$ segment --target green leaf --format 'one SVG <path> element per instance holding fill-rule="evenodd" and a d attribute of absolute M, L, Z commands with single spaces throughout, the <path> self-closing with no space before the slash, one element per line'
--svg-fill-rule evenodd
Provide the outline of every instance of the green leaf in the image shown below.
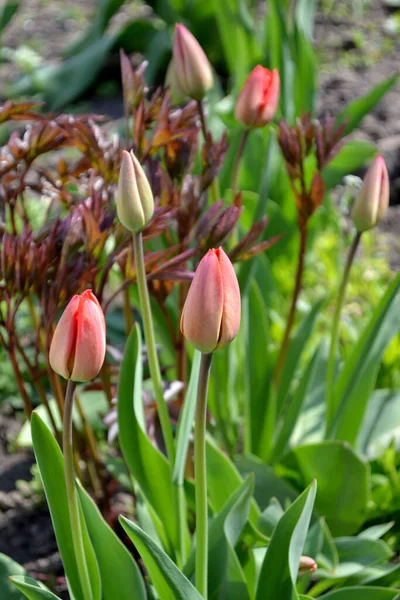
<path fill-rule="evenodd" d="M 277 439 L 274 445 L 274 456 L 278 457 L 285 451 L 298 422 L 302 417 L 302 409 L 315 390 L 319 375 L 321 372 L 323 363 L 323 348 L 319 347 L 307 366 L 295 390 L 289 398 L 286 407 L 283 411 L 281 420 L 280 427 L 277 431 Z"/>
<path fill-rule="evenodd" d="M 364 117 L 366 115 L 375 107 L 384 96 L 397 82 L 399 78 L 399 74 L 398 73 L 387 78 L 376 86 L 366 95 L 353 101 L 340 112 L 337 118 L 336 124 L 338 125 L 346 121 L 345 135 L 347 135 L 357 128 Z"/>
<path fill-rule="evenodd" d="M 279 598 L 283 600 L 297 599 L 296 582 L 299 564 L 306 538 L 314 503 L 317 487 L 315 480 L 306 491 L 300 495 L 279 520 L 269 544 L 261 569 L 256 596 L 256 600 L 275 600 Z"/>
<path fill-rule="evenodd" d="M 120 518 L 121 524 L 137 549 L 150 575 L 153 584 L 159 596 L 163 600 L 201 600 L 202 597 L 191 583 L 168 556 L 144 531 L 133 522 L 122 516 Z"/>
<path fill-rule="evenodd" d="M 146 589 L 138 566 L 129 552 L 103 518 L 94 502 L 80 484 L 78 490 L 85 521 L 98 563 L 102 585 L 102 600 L 140 600 L 146 600 Z"/>
<path fill-rule="evenodd" d="M 295 448 L 281 460 L 281 464 L 292 472 L 299 481 L 300 487 L 306 487 L 315 477 L 318 482 L 318 491 L 315 508 L 320 514 L 325 516 L 328 525 L 334 535 L 345 535 L 353 533 L 358 530 L 366 518 L 369 495 L 369 465 L 346 443 L 335 441 L 330 441 L 300 446 Z"/>
<path fill-rule="evenodd" d="M 386 588 L 370 587 L 355 587 L 351 588 L 343 588 L 329 593 L 323 596 L 324 600 L 400 600 L 400 593 L 396 590 L 391 590 Z"/>
<path fill-rule="evenodd" d="M 400 390 L 374 390 L 371 396 L 368 405 L 357 439 L 357 448 L 371 459 L 382 454 L 382 448 L 388 445 L 393 438 L 397 436 L 397 432 L 400 426 Z"/>
<path fill-rule="evenodd" d="M 192 366 L 190 378 L 186 393 L 182 411 L 179 419 L 176 446 L 176 455 L 173 476 L 173 480 L 182 485 L 184 481 L 184 474 L 187 456 L 188 445 L 194 419 L 196 405 L 197 387 L 201 358 L 201 352 L 195 350 Z"/>
<path fill-rule="evenodd" d="M 232 600 L 250 600 L 246 585 L 243 571 L 235 551 L 235 547 L 245 526 L 248 519 L 254 485 L 254 476 L 250 475 L 242 484 L 228 499 L 222 509 L 211 522 L 209 526 L 208 561 L 208 594 L 209 600 L 224 600 L 228 598 Z M 185 572 L 188 577 L 193 576 L 195 569 L 195 548 L 194 548 L 185 567 Z"/>
<path fill-rule="evenodd" d="M 81 588 L 71 532 L 71 526 L 65 481 L 63 456 L 59 447 L 51 432 L 34 410 L 31 422 L 33 446 L 40 474 L 43 484 L 50 512 L 57 543 L 59 549 L 68 583 L 75 600 L 85 600 Z M 82 533 L 88 570 L 94 598 L 100 600 L 100 578 L 96 559 L 83 518 L 81 518 Z"/>
<path fill-rule="evenodd" d="M 235 465 L 230 460 L 216 445 L 214 441 L 209 437 L 206 442 L 207 480 L 209 502 L 212 508 L 213 512 L 217 513 L 221 511 L 229 497 L 238 489 L 242 486 L 243 480 Z M 250 512 L 250 522 L 255 528 L 260 515 L 260 511 L 255 501 L 252 500 Z"/>
<path fill-rule="evenodd" d="M 118 414 L 119 436 L 122 451 L 126 462 L 134 478 L 138 484 L 145 498 L 151 505 L 168 536 L 168 540 L 162 539 L 172 553 L 177 546 L 177 525 L 175 521 L 175 505 L 171 479 L 171 470 L 167 460 L 152 444 L 143 428 L 142 378 L 142 349 L 139 326 L 137 324 L 132 330 L 127 342 L 120 370 L 118 389 Z"/>
<path fill-rule="evenodd" d="M 400 330 L 400 299 L 397 294 L 400 288 L 400 275 L 399 273 L 392 283 L 373 314 L 358 343 L 343 368 L 335 387 L 335 405 L 338 407 L 329 434 L 337 439 L 347 440 L 351 443 L 355 443 L 367 406 L 369 397 L 372 391 L 376 376 L 383 352 L 392 338 Z"/>
<path fill-rule="evenodd" d="M 10 579 L 18 589 L 30 600 L 60 600 L 58 596 L 49 591 L 44 585 L 29 577 L 23 576 L 15 576 Z M 5 598 L 1 600 L 8 600 L 7 596 Z"/>
<path fill-rule="evenodd" d="M 355 172 L 366 162 L 376 156 L 377 152 L 376 146 L 369 142 L 363 141 L 350 141 L 345 143 L 339 152 L 327 166 L 323 169 L 322 176 L 328 190 L 331 189 L 342 182 L 344 176 Z"/>
<path fill-rule="evenodd" d="M 11 0 L 6 0 L 0 8 L 0 33 L 6 27 L 18 9 L 21 4 L 20 0 L 13 1 Z"/>
<path fill-rule="evenodd" d="M 12 576 L 21 576 L 27 574 L 24 568 L 8 556 L 4 554 L 0 553 L 0 598 L 3 600 L 22 600 L 23 597 L 19 591 L 15 589 L 9 578 Z"/>
<path fill-rule="evenodd" d="M 279 385 L 277 397 L 278 410 L 283 411 L 285 400 L 294 377 L 303 350 L 312 333 L 318 315 L 324 303 L 323 299 L 316 302 L 306 317 L 302 320 L 290 342 Z"/>
<path fill-rule="evenodd" d="M 260 450 L 260 446 L 265 422 L 266 410 L 269 399 L 269 388 L 271 379 L 272 367 L 271 360 L 268 360 L 268 350 L 269 328 L 266 304 L 257 282 L 253 279 L 243 299 L 242 315 L 246 347 L 253 350 L 246 352 L 245 359 L 247 398 L 245 405 L 245 446 L 248 451 L 258 454 Z"/>

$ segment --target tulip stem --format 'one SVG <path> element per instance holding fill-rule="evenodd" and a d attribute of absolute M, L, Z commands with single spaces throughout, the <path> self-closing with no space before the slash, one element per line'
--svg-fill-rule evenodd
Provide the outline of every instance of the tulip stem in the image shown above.
<path fill-rule="evenodd" d="M 245 129 L 242 133 L 240 141 L 236 155 L 233 170 L 231 187 L 232 191 L 232 199 L 234 203 L 237 192 L 240 165 L 248 138 L 251 129 Z"/>
<path fill-rule="evenodd" d="M 295 318 L 297 303 L 302 287 L 302 281 L 304 269 L 304 264 L 308 233 L 307 225 L 306 225 L 300 229 L 300 241 L 295 285 L 292 296 L 292 300 L 287 321 L 283 339 L 277 361 L 274 376 L 276 389 L 278 388 L 286 358 L 290 339 L 291 332 L 293 327 Z"/>
<path fill-rule="evenodd" d="M 343 306 L 346 288 L 349 280 L 350 271 L 358 248 L 362 232 L 357 232 L 350 247 L 345 266 L 341 283 L 339 288 L 336 306 L 332 324 L 330 351 L 328 359 L 326 389 L 326 422 L 327 430 L 330 426 L 337 408 L 334 391 L 335 375 L 336 357 L 339 339 L 339 334 L 340 318 Z"/>
<path fill-rule="evenodd" d="M 74 396 L 76 385 L 73 381 L 68 380 L 65 398 L 64 408 L 63 429 L 63 449 L 65 469 L 65 480 L 71 528 L 72 539 L 78 572 L 84 599 L 91 600 L 93 599 L 90 580 L 85 555 L 82 531 L 80 509 L 75 485 L 73 447 L 72 413 Z"/>
<path fill-rule="evenodd" d="M 205 600 L 207 599 L 208 552 L 208 518 L 206 464 L 206 424 L 207 406 L 208 384 L 212 357 L 212 353 L 208 354 L 202 354 L 201 359 L 198 383 L 195 422 L 195 439 L 194 443 L 195 463 L 195 492 L 196 514 L 196 568 L 195 572 L 196 588 Z"/>
<path fill-rule="evenodd" d="M 152 318 L 150 301 L 147 284 L 143 248 L 142 232 L 133 232 L 133 242 L 137 281 L 142 315 L 144 334 L 147 350 L 150 374 L 153 384 L 159 419 L 168 457 L 172 466 L 174 463 L 175 449 L 170 420 L 167 405 L 164 398 L 161 375 L 157 352 Z"/>

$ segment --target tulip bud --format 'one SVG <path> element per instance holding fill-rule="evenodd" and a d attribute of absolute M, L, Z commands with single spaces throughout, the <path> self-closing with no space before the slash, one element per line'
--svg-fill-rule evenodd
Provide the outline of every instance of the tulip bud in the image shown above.
<path fill-rule="evenodd" d="M 253 70 L 248 77 L 239 95 L 235 109 L 235 116 L 237 120 L 249 127 L 262 127 L 272 120 L 277 108 L 279 97 L 280 79 L 277 69 L 271 71 L 258 64 Z"/>
<path fill-rule="evenodd" d="M 236 337 L 240 324 L 240 311 L 241 303 L 239 286 L 233 266 L 223 249 L 210 249 L 200 262 L 193 278 L 183 309 L 180 326 L 182 334 L 201 352 L 207 354 L 230 343 Z"/>
<path fill-rule="evenodd" d="M 82 295 L 74 295 L 67 306 L 56 327 L 50 347 L 49 359 L 52 369 L 64 378 L 79 382 L 91 381 L 98 374 L 104 362 L 106 343 L 106 326 L 103 312 L 97 299 L 90 290 L 86 290 Z"/>
<path fill-rule="evenodd" d="M 310 557 L 306 556 L 301 556 L 299 566 L 299 573 L 312 573 L 316 571 L 318 567 L 316 562 L 315 561 L 315 560 Z"/>
<path fill-rule="evenodd" d="M 173 47 L 173 58 L 176 78 L 180 89 L 188 96 L 197 100 L 201 100 L 205 94 L 212 86 L 213 78 L 211 66 L 203 50 L 197 40 L 188 30 L 184 25 L 178 23 L 176 26 Z"/>
<path fill-rule="evenodd" d="M 384 217 L 389 205 L 389 177 L 383 157 L 379 154 L 371 164 L 366 174 L 359 194 L 354 203 L 351 213 L 351 217 L 358 231 L 361 232 L 373 228 Z"/>
<path fill-rule="evenodd" d="M 138 232 L 147 224 L 153 215 L 154 211 L 154 201 L 152 191 L 150 185 L 142 167 L 132 151 L 129 153 L 124 150 L 122 156 L 122 160 L 119 178 L 116 203 L 118 217 L 122 224 L 131 232 Z"/>

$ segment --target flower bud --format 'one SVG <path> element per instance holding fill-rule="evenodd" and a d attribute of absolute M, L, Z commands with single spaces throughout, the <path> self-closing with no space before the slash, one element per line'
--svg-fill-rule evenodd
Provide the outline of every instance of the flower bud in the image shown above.
<path fill-rule="evenodd" d="M 230 343 L 236 337 L 240 324 L 240 318 L 241 302 L 239 286 L 233 266 L 223 249 L 210 249 L 200 262 L 193 278 L 183 309 L 180 326 L 182 334 L 200 351 L 207 354 Z"/>
<path fill-rule="evenodd" d="M 371 164 L 366 174 L 359 194 L 354 203 L 351 213 L 351 217 L 358 231 L 361 232 L 373 228 L 384 217 L 389 205 L 389 177 L 383 157 L 379 154 Z"/>
<path fill-rule="evenodd" d="M 316 562 L 315 561 L 315 560 L 310 557 L 306 556 L 301 556 L 300 558 L 299 569 L 299 573 L 312 573 L 316 571 L 318 567 Z"/>
<path fill-rule="evenodd" d="M 133 153 L 124 150 L 122 156 L 122 161 L 120 171 L 117 194 L 116 205 L 118 217 L 122 224 L 131 232 L 138 232 L 147 224 L 153 215 L 154 211 L 154 201 L 152 191 L 148 180 L 141 165 Z"/>
<path fill-rule="evenodd" d="M 104 362 L 106 343 L 106 326 L 103 312 L 99 303 L 91 290 L 87 290 L 81 295 L 74 295 L 67 306 L 56 327 L 51 344 L 49 356 L 50 364 L 53 370 L 64 378 L 79 382 L 91 381 L 99 372 Z"/>
<path fill-rule="evenodd" d="M 211 66 L 203 50 L 197 40 L 188 30 L 184 25 L 178 23 L 176 26 L 173 47 L 173 58 L 177 82 L 181 91 L 188 96 L 200 101 L 212 86 L 213 78 Z"/>
<path fill-rule="evenodd" d="M 253 70 L 248 77 L 239 95 L 235 109 L 235 116 L 238 121 L 249 127 L 262 127 L 272 120 L 276 111 L 279 99 L 280 79 L 277 69 L 271 71 L 258 64 Z"/>

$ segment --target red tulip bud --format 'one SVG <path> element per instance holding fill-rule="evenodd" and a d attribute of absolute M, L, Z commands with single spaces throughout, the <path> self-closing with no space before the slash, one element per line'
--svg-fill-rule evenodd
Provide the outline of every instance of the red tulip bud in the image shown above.
<path fill-rule="evenodd" d="M 265 125 L 272 120 L 277 108 L 279 97 L 280 80 L 278 71 L 275 69 L 271 71 L 258 64 L 253 70 L 248 77 L 239 95 L 235 109 L 235 115 L 237 120 L 250 127 L 260 127 Z"/>
<path fill-rule="evenodd" d="M 201 100 L 205 94 L 212 86 L 213 78 L 211 66 L 203 50 L 197 40 L 184 25 L 177 23 L 175 31 L 175 35 L 173 45 L 173 57 L 175 76 L 180 89 L 184 93 L 188 96 L 197 100 Z"/>
<path fill-rule="evenodd" d="M 363 184 L 359 194 L 353 205 L 351 216 L 358 231 L 362 232 L 374 227 L 384 217 L 389 205 L 389 177 L 383 157 L 379 154 L 371 164 L 364 178 Z"/>
<path fill-rule="evenodd" d="M 233 266 L 223 249 L 210 249 L 200 262 L 196 271 L 188 293 L 181 317 L 181 330 L 183 335 L 200 351 L 207 354 L 230 343 L 236 337 L 240 324 L 240 315 L 241 303 L 239 286 Z"/>
<path fill-rule="evenodd" d="M 299 566 L 299 572 L 302 573 L 312 573 L 317 570 L 318 566 L 314 559 L 310 557 L 306 556 L 301 556 Z"/>
<path fill-rule="evenodd" d="M 98 300 L 90 290 L 86 290 L 83 294 L 73 296 L 57 324 L 51 344 L 49 356 L 50 364 L 54 371 L 67 379 L 79 382 L 84 382 L 93 379 L 99 372 L 104 362 L 106 343 L 106 329 L 104 315 Z"/>

